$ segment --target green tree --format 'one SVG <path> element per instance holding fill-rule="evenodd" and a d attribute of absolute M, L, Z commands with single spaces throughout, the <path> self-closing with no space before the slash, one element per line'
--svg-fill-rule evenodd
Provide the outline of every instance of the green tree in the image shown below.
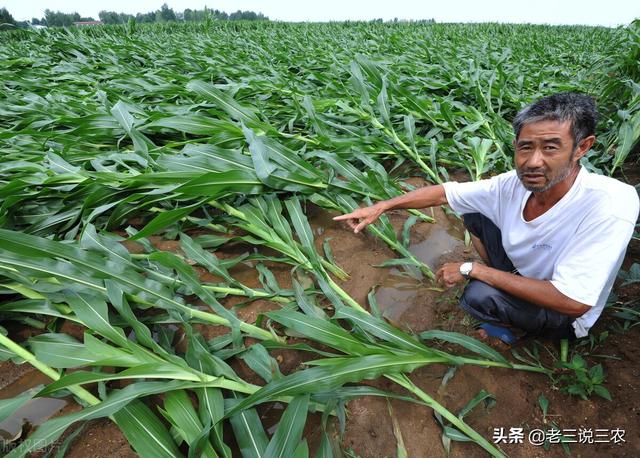
<path fill-rule="evenodd" d="M 120 16 L 120 14 L 114 11 L 106 11 L 104 10 L 99 12 L 99 20 L 105 24 L 117 24 L 122 23 Z"/>
<path fill-rule="evenodd" d="M 90 21 L 94 21 L 94 18 L 90 17 L 84 17 L 80 16 L 77 12 L 70 13 L 66 13 L 59 11 L 54 11 L 47 9 L 45 11 L 45 21 L 47 26 L 53 27 L 57 26 L 60 27 L 67 27 L 72 26 L 74 22 Z"/>
<path fill-rule="evenodd" d="M 146 13 L 138 13 L 136 16 L 136 22 L 143 23 L 148 23 L 155 22 L 156 18 L 156 13 L 154 12 L 150 12 Z"/>
<path fill-rule="evenodd" d="M 252 11 L 243 11 L 239 10 L 234 13 L 232 13 L 228 16 L 229 20 L 247 20 L 251 21 L 256 20 L 268 20 L 268 18 L 261 13 L 256 13 Z"/>
<path fill-rule="evenodd" d="M 172 8 L 170 8 L 166 3 L 162 5 L 161 9 L 156 12 L 156 22 L 163 22 L 176 21 L 176 17 L 175 13 Z"/>
<path fill-rule="evenodd" d="M 16 25 L 16 21 L 6 8 L 4 8 L 4 7 L 0 9 L 0 26 L 3 24 L 7 24 Z"/>

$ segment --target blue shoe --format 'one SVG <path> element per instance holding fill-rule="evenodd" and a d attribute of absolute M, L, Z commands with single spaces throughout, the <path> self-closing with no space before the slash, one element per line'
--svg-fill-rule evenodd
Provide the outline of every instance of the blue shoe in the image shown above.
<path fill-rule="evenodd" d="M 510 329 L 496 325 L 488 323 L 483 323 L 478 327 L 485 331 L 489 336 L 494 337 L 499 339 L 503 342 L 509 345 L 513 345 L 517 340 L 517 338 Z"/>

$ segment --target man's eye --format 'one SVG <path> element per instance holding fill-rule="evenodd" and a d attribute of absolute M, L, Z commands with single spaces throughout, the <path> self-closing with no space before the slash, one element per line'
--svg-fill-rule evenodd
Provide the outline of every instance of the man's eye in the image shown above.
<path fill-rule="evenodd" d="M 547 151 L 554 151 L 558 148 L 554 146 L 546 146 L 545 149 Z"/>

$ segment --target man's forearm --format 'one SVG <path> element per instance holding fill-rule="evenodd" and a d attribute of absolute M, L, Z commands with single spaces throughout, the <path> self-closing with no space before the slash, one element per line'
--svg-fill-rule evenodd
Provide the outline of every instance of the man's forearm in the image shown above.
<path fill-rule="evenodd" d="M 385 211 L 396 209 L 411 209 L 424 208 L 447 204 L 446 194 L 442 185 L 434 185 L 432 186 L 426 186 L 412 191 L 397 197 L 387 200 L 379 202 L 377 205 L 381 205 Z"/>
<path fill-rule="evenodd" d="M 509 273 L 478 263 L 474 263 L 470 277 L 484 282 L 494 287 L 521 299 L 544 308 L 550 309 L 572 317 L 577 318 L 591 308 L 589 306 L 576 301 L 564 295 L 553 286 L 550 281 L 533 279 Z"/>

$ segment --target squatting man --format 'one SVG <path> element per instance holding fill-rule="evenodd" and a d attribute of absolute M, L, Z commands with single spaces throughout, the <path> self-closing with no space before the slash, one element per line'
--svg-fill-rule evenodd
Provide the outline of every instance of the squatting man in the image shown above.
<path fill-rule="evenodd" d="M 436 279 L 447 288 L 469 279 L 460 300 L 460 307 L 482 322 L 480 334 L 497 337 L 508 343 L 515 341 L 514 328 L 532 335 L 572 339 L 586 336 L 602 311 L 624 257 L 638 217 L 639 199 L 634 188 L 615 179 L 588 172 L 579 160 L 590 150 L 595 141 L 596 109 L 594 101 L 588 96 L 576 93 L 559 93 L 541 99 L 521 110 L 513 121 L 515 170 L 479 181 L 428 186 L 333 219 L 346 221 L 356 234 L 388 210 L 432 207 L 447 204 L 461 216 L 482 262 L 445 263 L 436 273 Z"/>

